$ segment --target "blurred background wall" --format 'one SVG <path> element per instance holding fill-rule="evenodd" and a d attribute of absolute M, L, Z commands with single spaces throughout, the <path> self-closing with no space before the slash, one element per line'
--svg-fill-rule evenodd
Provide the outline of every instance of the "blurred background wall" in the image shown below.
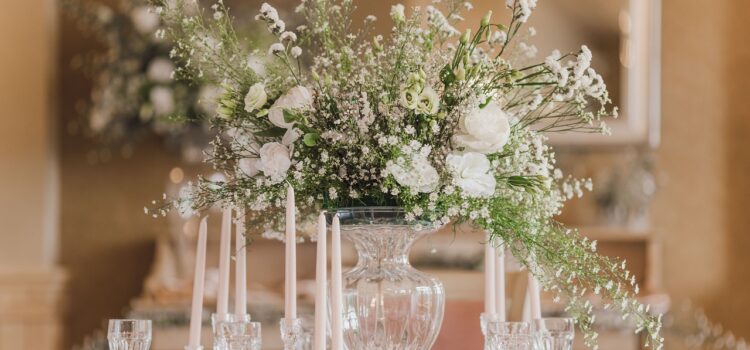
<path fill-rule="evenodd" d="M 143 216 L 143 207 L 164 192 L 170 168 L 182 165 L 180 159 L 161 149 L 157 140 L 148 140 L 127 159 L 114 155 L 105 163 L 90 164 L 87 155 L 93 147 L 88 140 L 68 134 L 66 124 L 75 117 L 77 101 L 88 96 L 89 82 L 69 65 L 74 55 L 95 45 L 68 21 L 60 18 L 56 35 L 44 29 L 54 21 L 49 1 L 2 2 L 0 15 L 0 102 L 3 125 L 0 129 L 0 223 L 0 271 L 10 271 L 50 271 L 61 265 L 69 274 L 65 336 L 66 349 L 100 326 L 104 319 L 121 315 L 131 299 L 139 295 L 154 254 L 154 237 L 167 229 L 167 221 Z M 745 17 L 750 11 L 750 3 L 744 0 L 663 0 L 662 142 L 656 153 L 656 166 L 664 181 L 652 209 L 653 226 L 663 240 L 663 285 L 676 303 L 688 298 L 707 310 L 707 315 L 743 337 L 750 338 L 750 202 L 750 187 L 746 179 L 750 171 L 750 42 L 750 28 Z M 59 78 L 55 84 L 49 61 L 54 55 L 52 38 L 58 42 L 59 54 L 54 62 Z M 383 4 L 378 17 L 385 22 L 388 4 Z M 0 330 L 0 349 L 11 349 L 2 343 L 3 334 Z M 0 276 L 0 291 L 6 285 Z M 61 175 L 57 186 L 55 172 Z M 58 106 L 52 107 L 57 95 Z"/>

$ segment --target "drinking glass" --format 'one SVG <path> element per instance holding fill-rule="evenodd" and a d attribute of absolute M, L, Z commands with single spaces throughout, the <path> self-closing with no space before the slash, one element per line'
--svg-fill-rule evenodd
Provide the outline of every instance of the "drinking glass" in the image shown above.
<path fill-rule="evenodd" d="M 109 320 L 108 331 L 108 339 L 110 350 L 149 350 L 152 338 L 152 324 L 151 320 L 117 319 Z"/>
<path fill-rule="evenodd" d="M 572 350 L 575 330 L 574 321 L 572 318 L 544 318 L 533 321 L 533 329 L 535 340 L 537 350 Z"/>
<path fill-rule="evenodd" d="M 511 322 L 487 321 L 485 327 L 486 327 L 485 342 L 484 350 L 533 350 L 533 337 L 530 323 L 526 322 Z"/>
<path fill-rule="evenodd" d="M 222 321 L 218 322 L 215 342 L 221 343 L 222 349 L 231 350 L 260 350 L 262 345 L 261 322 L 252 322 L 247 319 L 234 320 L 229 321 Z"/>

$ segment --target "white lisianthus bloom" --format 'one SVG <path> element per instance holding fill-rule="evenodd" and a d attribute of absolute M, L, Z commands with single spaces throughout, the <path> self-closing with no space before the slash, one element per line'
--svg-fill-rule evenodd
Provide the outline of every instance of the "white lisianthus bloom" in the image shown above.
<path fill-rule="evenodd" d="M 149 65 L 147 69 L 147 76 L 150 81 L 160 83 L 166 83 L 172 81 L 172 74 L 175 68 L 172 62 L 165 58 L 157 58 L 152 61 Z"/>
<path fill-rule="evenodd" d="M 401 91 L 401 104 L 406 108 L 411 110 L 416 109 L 419 103 L 420 99 L 420 95 L 419 91 L 413 88 L 408 88 Z"/>
<path fill-rule="evenodd" d="M 427 86 L 423 90 L 420 95 L 416 110 L 418 113 L 423 114 L 432 115 L 437 113 L 439 109 L 439 96 L 431 87 Z"/>
<path fill-rule="evenodd" d="M 282 139 L 281 143 L 288 146 L 295 142 L 297 140 L 301 137 L 303 133 L 300 129 L 291 127 L 287 130 L 283 136 Z"/>
<path fill-rule="evenodd" d="M 256 83 L 250 87 L 244 99 L 244 110 L 247 112 L 252 112 L 261 108 L 266 104 L 267 100 L 267 94 L 263 83 Z"/>
<path fill-rule="evenodd" d="M 495 153 L 501 151 L 508 141 L 510 134 L 510 125 L 508 116 L 495 102 L 491 102 L 483 108 L 478 108 L 467 115 L 462 116 L 459 122 L 459 132 L 453 136 L 454 143 L 468 151 L 472 151 L 487 154 Z"/>
<path fill-rule="evenodd" d="M 144 35 L 149 35 L 154 33 L 160 24 L 160 20 L 158 15 L 152 11 L 151 11 L 149 6 L 139 6 L 134 9 L 131 13 L 131 19 L 136 30 L 140 33 Z"/>
<path fill-rule="evenodd" d="M 484 154 L 472 152 L 462 154 L 456 153 L 449 154 L 446 159 L 446 164 L 453 175 L 453 183 L 459 187 L 466 196 L 471 197 L 489 197 L 494 194 L 496 186 L 496 180 L 491 170 L 491 164 L 488 158 Z"/>
<path fill-rule="evenodd" d="M 175 103 L 173 93 L 171 89 L 166 87 L 155 87 L 150 91 L 149 98 L 153 108 L 155 114 L 161 116 L 170 114 L 174 112 L 175 108 Z"/>
<path fill-rule="evenodd" d="M 279 183 L 283 180 L 291 166 L 291 162 L 289 149 L 283 144 L 276 142 L 263 144 L 259 151 L 260 160 L 257 164 L 257 168 L 266 176 L 270 178 L 273 183 Z"/>
<path fill-rule="evenodd" d="M 413 153 L 409 159 L 401 157 L 394 161 L 387 162 L 386 171 L 393 176 L 397 183 L 401 185 L 409 188 L 414 192 L 428 193 L 434 191 L 437 187 L 439 183 L 439 176 L 437 171 L 432 165 L 425 155 L 418 153 Z"/>
<path fill-rule="evenodd" d="M 404 5 L 399 3 L 400 4 L 393 5 L 391 8 L 390 15 L 394 22 L 399 23 L 401 23 L 405 21 L 405 7 Z"/>
<path fill-rule="evenodd" d="M 257 175 L 260 171 L 258 167 L 260 160 L 259 158 L 244 158 L 239 161 L 238 166 L 239 170 L 245 175 L 251 177 Z"/>
<path fill-rule="evenodd" d="M 280 97 L 279 97 L 271 107 L 269 111 L 269 120 L 275 125 L 282 128 L 288 129 L 292 127 L 294 123 L 288 123 L 284 120 L 283 109 L 306 109 L 311 107 L 313 102 L 313 97 L 309 89 L 303 86 L 296 86 Z"/>

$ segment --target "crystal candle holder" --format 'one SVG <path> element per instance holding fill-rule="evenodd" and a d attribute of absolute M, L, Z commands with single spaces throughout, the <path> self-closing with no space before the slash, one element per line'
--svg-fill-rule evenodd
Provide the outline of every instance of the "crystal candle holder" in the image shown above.
<path fill-rule="evenodd" d="M 284 350 L 297 350 L 302 346 L 304 333 L 302 326 L 302 321 L 300 318 L 296 318 L 292 319 L 282 318 L 280 322 L 280 328 L 281 338 L 284 345 Z"/>
<path fill-rule="evenodd" d="M 211 316 L 211 320 L 213 340 L 213 350 L 227 350 L 227 345 L 225 340 L 220 331 L 220 323 L 225 322 L 231 321 L 234 319 L 233 314 L 221 314 L 213 313 Z"/>
<path fill-rule="evenodd" d="M 492 314 L 482 313 L 480 316 L 480 325 L 482 333 L 485 337 L 487 334 L 487 324 L 490 322 L 495 322 L 499 319 L 498 318 L 496 314 Z"/>
<path fill-rule="evenodd" d="M 485 328 L 485 350 L 532 350 L 534 345 L 534 339 L 530 323 L 526 322 L 507 322 L 491 321 L 487 320 Z"/>
<path fill-rule="evenodd" d="M 117 319 L 111 319 L 108 325 L 108 334 L 107 336 L 110 350 L 149 350 L 152 337 L 152 322 L 149 320 Z"/>
<path fill-rule="evenodd" d="M 216 349 L 218 345 L 223 350 L 260 350 L 262 345 L 261 322 L 251 322 L 248 314 L 242 317 L 231 317 L 231 320 L 217 322 L 215 334 L 214 347 Z"/>
<path fill-rule="evenodd" d="M 532 324 L 532 329 L 534 334 L 536 350 L 572 350 L 575 333 L 575 327 L 573 318 L 541 318 L 543 319 L 534 320 Z"/>

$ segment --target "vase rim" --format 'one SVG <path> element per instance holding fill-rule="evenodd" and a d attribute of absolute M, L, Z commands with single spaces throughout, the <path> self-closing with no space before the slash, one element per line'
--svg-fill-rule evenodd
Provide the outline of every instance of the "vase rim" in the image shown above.
<path fill-rule="evenodd" d="M 428 221 L 422 220 L 407 220 L 406 215 L 406 211 L 403 207 L 393 206 L 364 206 L 360 207 L 350 207 L 334 208 L 327 212 L 326 216 L 330 224 L 334 215 L 338 215 L 342 225 L 362 225 L 385 224 L 392 226 L 397 226 L 414 227 L 421 226 L 423 229 L 432 228 L 432 226 Z"/>

